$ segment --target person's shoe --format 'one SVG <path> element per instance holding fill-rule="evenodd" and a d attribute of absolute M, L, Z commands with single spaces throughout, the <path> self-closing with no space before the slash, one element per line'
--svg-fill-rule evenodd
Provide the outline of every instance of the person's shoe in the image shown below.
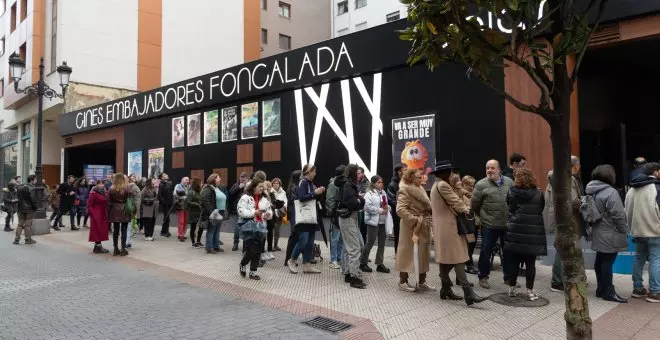
<path fill-rule="evenodd" d="M 214 248 L 214 251 L 218 252 L 216 253 L 223 252 L 224 252 L 224 249 L 220 248 Z"/>
<path fill-rule="evenodd" d="M 37 241 L 33 239 L 26 239 L 25 242 L 26 245 L 32 245 L 37 243 Z"/>
<path fill-rule="evenodd" d="M 259 269 L 260 268 L 265 266 L 264 265 L 266 264 L 266 261 L 262 260 L 260 260 L 258 264 Z"/>
<path fill-rule="evenodd" d="M 15 245 L 19 245 L 20 243 L 20 239 L 15 239 L 12 243 Z"/>
<path fill-rule="evenodd" d="M 240 275 L 244 278 L 246 277 L 246 266 L 244 265 L 240 265 L 239 263 L 239 271 Z"/>
<path fill-rule="evenodd" d="M 456 283 L 456 285 L 458 286 L 462 286 L 461 285 L 458 280 L 457 278 Z M 471 286 L 469 287 L 474 287 L 474 284 L 469 282 L 467 283 Z"/>
<path fill-rule="evenodd" d="M 260 260 L 263 261 L 270 260 L 270 259 L 267 255 L 267 253 L 262 253 L 260 257 Z"/>
<path fill-rule="evenodd" d="M 276 251 L 282 251 L 282 249 L 277 246 L 275 246 L 273 250 Z"/>
<path fill-rule="evenodd" d="M 609 287 L 611 288 L 607 289 L 603 292 L 603 296 L 602 299 L 606 301 L 621 303 L 627 303 L 628 301 L 617 294 L 614 288 L 615 287 Z"/>
<path fill-rule="evenodd" d="M 271 252 L 269 252 L 268 255 L 272 261 L 273 260 L 276 258 L 274 254 Z"/>
<path fill-rule="evenodd" d="M 598 286 L 597 285 L 596 293 L 596 297 L 602 298 L 603 296 L 603 291 L 602 287 Z"/>
<path fill-rule="evenodd" d="M 310 264 L 303 264 L 303 273 L 318 274 L 322 273 L 320 272 L 322 271 L 315 267 Z"/>
<path fill-rule="evenodd" d="M 339 269 L 341 268 L 339 264 L 337 263 L 339 262 L 334 261 L 330 263 L 329 267 L 332 269 Z"/>
<path fill-rule="evenodd" d="M 100 254 L 104 254 L 109 253 L 109 251 L 101 246 L 102 245 L 96 245 L 95 247 L 94 245 L 93 253 Z"/>
<path fill-rule="evenodd" d="M 363 280 L 357 277 L 353 277 L 351 282 L 350 285 L 350 287 L 360 289 L 365 289 L 366 287 L 366 285 Z"/>
<path fill-rule="evenodd" d="M 649 293 L 647 297 L 646 296 L 646 301 L 652 303 L 660 303 L 660 293 Z"/>
<path fill-rule="evenodd" d="M 452 286 L 446 286 L 441 288 L 440 293 L 440 298 L 443 300 L 456 300 L 456 301 L 465 299 L 464 298 L 464 297 L 456 295 L 453 291 L 451 287 Z"/>
<path fill-rule="evenodd" d="M 642 287 L 643 288 L 635 288 L 632 293 L 632 297 L 635 298 L 646 298 L 649 294 L 648 290 L 646 288 Z"/>
<path fill-rule="evenodd" d="M 129 255 L 129 252 L 125 249 L 127 248 L 123 248 L 122 250 L 121 248 L 120 256 L 123 256 L 121 257 Z"/>
<path fill-rule="evenodd" d="M 221 245 L 221 246 L 225 244 L 220 240 L 219 241 L 219 245 Z"/>
<path fill-rule="evenodd" d="M 6 232 L 10 232 L 14 231 L 14 229 L 8 226 L 4 228 L 5 233 Z"/>
<path fill-rule="evenodd" d="M 344 282 L 346 283 L 350 283 L 352 280 L 352 276 L 349 274 L 345 274 L 344 277 Z"/>
<path fill-rule="evenodd" d="M 128 244 L 127 243 L 126 248 L 130 248 L 128 249 L 132 248 L 132 244 Z"/>
<path fill-rule="evenodd" d="M 359 267 L 359 269 L 363 272 L 370 273 L 374 271 L 366 264 L 361 264 Z"/>
<path fill-rule="evenodd" d="M 255 280 L 259 280 L 261 279 L 260 276 L 255 273 L 257 272 L 251 271 L 250 271 L 249 275 L 249 279 Z"/>
<path fill-rule="evenodd" d="M 185 237 L 181 236 L 178 236 L 178 240 L 181 242 L 185 242 L 186 241 Z"/>
<path fill-rule="evenodd" d="M 558 292 L 562 293 L 564 292 L 564 288 L 563 284 L 552 284 L 550 290 L 553 292 Z"/>
<path fill-rule="evenodd" d="M 527 293 L 525 298 L 529 301 L 534 301 L 539 299 L 539 298 L 533 290 L 529 289 L 528 288 Z"/>
<path fill-rule="evenodd" d="M 436 291 L 436 287 L 430 285 L 425 282 L 423 283 L 418 284 L 418 290 L 423 291 Z"/>
<path fill-rule="evenodd" d="M 481 297 L 475 294 L 472 288 L 467 285 L 463 285 L 462 288 L 464 292 L 464 298 L 467 305 L 469 306 L 475 303 L 480 303 L 486 300 L 487 300 L 487 298 Z"/>
<path fill-rule="evenodd" d="M 409 292 L 415 292 L 416 290 L 416 288 L 412 287 L 407 283 L 399 283 L 398 288 L 399 286 L 399 290 Z"/>
<path fill-rule="evenodd" d="M 83 228 L 89 228 L 89 227 L 86 223 L 85 225 L 84 223 Z"/>
<path fill-rule="evenodd" d="M 113 256 L 119 256 L 121 253 L 119 249 L 115 247 L 113 252 Z"/>
<path fill-rule="evenodd" d="M 465 271 L 466 273 L 475 275 L 478 274 L 478 270 L 476 269 L 472 266 L 468 267 L 467 267 Z"/>
<path fill-rule="evenodd" d="M 170 238 L 171 237 L 171 233 L 167 233 L 163 235 L 161 235 L 167 238 Z"/>
<path fill-rule="evenodd" d="M 236 244 L 234 244 L 232 248 L 232 251 L 238 251 L 238 245 Z"/>
<path fill-rule="evenodd" d="M 71 228 L 72 231 L 76 231 L 81 229 L 77 227 L 72 225 Z"/>
<path fill-rule="evenodd" d="M 488 278 L 484 278 L 486 277 L 479 279 L 479 286 L 485 289 L 491 289 L 491 286 L 488 281 Z"/>
<path fill-rule="evenodd" d="M 298 273 L 298 269 L 296 263 L 291 259 L 289 259 L 287 264 L 289 269 L 292 274 L 296 274 Z"/>
<path fill-rule="evenodd" d="M 389 273 L 391 272 L 390 269 L 381 264 L 382 265 L 377 265 L 376 271 L 382 273 Z"/>
<path fill-rule="evenodd" d="M 508 292 L 508 297 L 513 298 L 517 297 L 516 286 L 510 286 Z"/>
<path fill-rule="evenodd" d="M 206 253 L 211 254 L 217 254 L 217 252 L 213 249 L 206 249 Z"/>
<path fill-rule="evenodd" d="M 52 229 L 56 231 L 61 231 L 61 229 L 56 225 L 51 227 L 53 228 Z"/>

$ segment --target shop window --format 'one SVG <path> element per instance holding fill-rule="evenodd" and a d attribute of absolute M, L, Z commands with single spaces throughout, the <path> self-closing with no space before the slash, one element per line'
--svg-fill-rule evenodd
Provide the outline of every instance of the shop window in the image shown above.
<path fill-rule="evenodd" d="M 13 4 L 11 8 L 10 19 L 10 33 L 12 33 L 15 31 L 16 27 L 16 18 L 17 20 L 16 11 L 16 3 Z"/>
<path fill-rule="evenodd" d="M 279 36 L 279 48 L 286 50 L 290 50 L 291 48 L 291 38 L 292 37 L 281 34 Z"/>
<path fill-rule="evenodd" d="M 397 11 L 386 15 L 386 22 L 392 22 L 400 19 L 400 11 Z"/>
<path fill-rule="evenodd" d="M 52 0 L 52 7 L 51 30 L 51 38 L 50 71 L 51 73 L 56 71 L 57 63 L 57 26 L 58 0 Z"/>
<path fill-rule="evenodd" d="M 355 8 L 358 9 L 367 6 L 367 0 L 356 0 L 355 3 Z"/>
<path fill-rule="evenodd" d="M 291 11 L 291 5 L 283 2 L 279 2 L 279 15 L 288 19 L 290 19 Z"/>
<path fill-rule="evenodd" d="M 31 122 L 27 122 L 22 125 L 22 138 L 30 138 L 31 136 Z"/>
<path fill-rule="evenodd" d="M 267 10 L 267 0 L 261 0 L 261 9 L 266 10 Z"/>
<path fill-rule="evenodd" d="M 338 16 L 344 14 L 348 12 L 348 0 L 344 0 L 346 1 L 341 1 L 337 3 L 337 14 Z"/>
<path fill-rule="evenodd" d="M 268 30 L 262 28 L 261 31 L 261 43 L 263 44 L 267 44 L 268 42 Z"/>
<path fill-rule="evenodd" d="M 355 30 L 358 31 L 363 30 L 367 28 L 368 28 L 367 22 L 366 21 L 355 25 Z"/>
<path fill-rule="evenodd" d="M 263 162 L 277 162 L 281 161 L 281 141 L 272 141 L 270 142 L 264 142 L 262 148 L 263 154 L 262 156 Z"/>
<path fill-rule="evenodd" d="M 240 145 L 237 145 L 237 164 L 244 164 L 253 163 L 253 144 L 244 144 Z"/>
<path fill-rule="evenodd" d="M 26 54 L 26 43 L 23 43 L 19 48 L 19 56 L 22 60 L 26 62 L 27 65 Z"/>
<path fill-rule="evenodd" d="M 20 13 L 20 22 L 23 22 L 25 19 L 27 15 L 27 0 L 21 0 Z"/>
<path fill-rule="evenodd" d="M 18 144 L 14 144 L 9 146 L 6 146 L 0 149 L 1 154 L 2 166 L 2 173 L 3 171 L 2 183 L 3 187 L 7 185 L 17 174 L 18 150 Z"/>

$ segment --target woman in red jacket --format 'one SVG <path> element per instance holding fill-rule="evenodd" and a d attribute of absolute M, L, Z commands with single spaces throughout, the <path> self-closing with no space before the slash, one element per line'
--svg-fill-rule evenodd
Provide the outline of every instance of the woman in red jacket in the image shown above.
<path fill-rule="evenodd" d="M 109 252 L 107 249 L 103 248 L 101 242 L 109 240 L 107 231 L 108 221 L 108 197 L 103 181 L 98 181 L 96 186 L 91 190 L 87 204 L 88 215 L 90 219 L 89 242 L 94 242 L 94 246 L 93 253 L 99 253 L 104 254 Z"/>

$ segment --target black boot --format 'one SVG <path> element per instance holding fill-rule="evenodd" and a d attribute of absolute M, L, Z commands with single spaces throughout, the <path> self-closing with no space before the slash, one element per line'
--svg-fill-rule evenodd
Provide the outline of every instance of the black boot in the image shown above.
<path fill-rule="evenodd" d="M 603 296 L 603 292 L 602 287 L 599 286 L 601 285 L 597 286 L 596 292 L 596 296 L 600 298 L 604 297 Z"/>
<path fill-rule="evenodd" d="M 103 248 L 101 244 L 95 244 L 93 251 L 93 253 L 100 254 L 105 254 L 110 252 L 107 249 Z"/>
<path fill-rule="evenodd" d="M 603 292 L 603 300 L 608 301 L 620 303 L 627 303 L 628 301 L 617 294 L 613 286 L 611 286 L 611 287 Z"/>
<path fill-rule="evenodd" d="M 366 288 L 366 284 L 363 281 L 363 280 L 358 277 L 352 277 L 351 279 L 350 286 L 353 288 L 361 289 L 365 289 Z"/>
<path fill-rule="evenodd" d="M 345 275 L 344 282 L 346 283 L 350 283 L 352 282 L 352 278 L 350 274 L 345 274 L 344 277 Z"/>
<path fill-rule="evenodd" d="M 116 246 L 114 247 L 113 256 L 119 256 L 121 253 L 118 247 Z"/>
<path fill-rule="evenodd" d="M 443 284 L 440 291 L 440 296 L 442 300 L 463 300 L 463 297 L 454 294 L 452 289 L 450 285 L 446 284 Z"/>
<path fill-rule="evenodd" d="M 463 285 L 462 288 L 464 292 L 464 298 L 467 305 L 469 306 L 475 303 L 480 303 L 488 299 L 487 298 L 481 297 L 480 297 L 474 293 L 473 289 L 468 285 Z"/>

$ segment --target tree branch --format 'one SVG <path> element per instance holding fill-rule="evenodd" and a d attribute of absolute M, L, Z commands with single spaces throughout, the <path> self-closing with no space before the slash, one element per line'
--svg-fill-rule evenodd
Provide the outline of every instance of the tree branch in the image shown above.
<path fill-rule="evenodd" d="M 521 102 L 500 88 L 496 86 L 489 80 L 484 80 L 483 82 L 498 94 L 503 97 L 514 106 L 522 111 L 534 113 L 538 114 L 542 116 L 544 115 L 539 109 L 538 107 L 531 105 L 525 104 Z"/>
<path fill-rule="evenodd" d="M 579 54 L 575 65 L 572 73 L 570 77 L 570 83 L 571 91 L 573 90 L 574 84 L 577 79 L 578 72 L 582 61 L 588 47 L 593 34 L 599 27 L 600 21 L 604 12 L 605 6 L 608 0 L 591 0 L 594 1 L 600 1 L 599 10 L 597 17 L 595 21 L 594 26 L 590 31 L 586 40 Z"/>

